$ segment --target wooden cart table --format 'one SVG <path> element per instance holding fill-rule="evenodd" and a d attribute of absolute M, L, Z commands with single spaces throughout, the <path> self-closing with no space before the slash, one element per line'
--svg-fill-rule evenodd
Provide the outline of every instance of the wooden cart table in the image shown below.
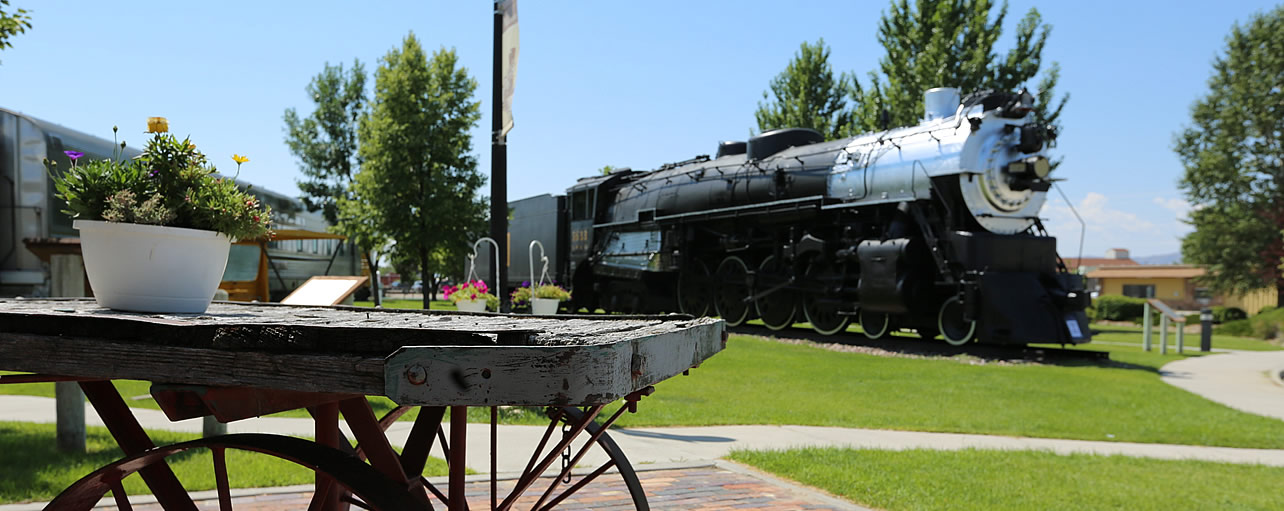
<path fill-rule="evenodd" d="M 318 481 L 310 509 L 338 509 L 352 505 L 372 509 L 432 509 L 435 499 L 451 510 L 465 510 L 464 487 L 467 407 L 491 407 L 491 508 L 502 510 L 520 508 L 549 509 L 609 470 L 625 480 L 637 509 L 647 509 L 646 498 L 627 459 L 605 430 L 659 382 L 694 367 L 726 346 L 722 321 L 681 316 L 569 316 L 545 317 L 263 304 L 215 303 L 202 315 L 154 315 L 104 310 L 91 300 L 0 300 L 0 369 L 30 373 L 0 377 L 0 382 L 77 381 L 127 456 L 80 479 L 51 502 L 47 509 L 89 510 L 110 490 L 121 509 L 130 509 L 119 481 L 137 471 L 166 510 L 189 510 L 197 508 L 164 459 L 192 449 L 207 448 L 211 452 L 221 509 L 231 509 L 225 449 L 241 449 L 275 456 L 314 470 Z M 112 378 L 152 381 L 152 394 L 171 421 L 211 415 L 224 422 L 306 407 L 315 421 L 316 441 L 269 434 L 230 434 L 160 447 L 153 444 L 111 383 Z M 547 406 L 550 424 L 510 494 L 496 495 L 494 438 L 497 406 Z M 449 481 L 443 492 L 421 475 L 434 441 L 447 453 Z M 421 407 L 400 455 L 384 435 L 387 428 L 413 406 Z M 570 470 L 592 448 L 605 449 L 609 462 L 574 481 Z M 365 396 L 385 396 L 400 405 L 380 419 L 376 417 Z M 553 479 L 542 478 L 580 435 L 583 443 Z M 337 428 L 340 411 L 357 443 L 350 443 Z M 614 413 L 600 413 L 617 400 L 622 403 Z M 449 439 L 441 423 L 449 408 Z"/>

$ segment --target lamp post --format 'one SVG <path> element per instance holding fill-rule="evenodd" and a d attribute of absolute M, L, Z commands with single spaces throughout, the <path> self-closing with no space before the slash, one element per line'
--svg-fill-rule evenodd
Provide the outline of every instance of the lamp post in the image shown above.
<path fill-rule="evenodd" d="M 1200 314 L 1201 330 L 1200 352 L 1207 352 L 1211 351 L 1211 340 L 1213 319 L 1213 315 L 1209 305 L 1211 301 L 1211 296 L 1209 292 L 1206 288 L 1197 288 L 1195 291 L 1196 300 L 1201 306 Z"/>

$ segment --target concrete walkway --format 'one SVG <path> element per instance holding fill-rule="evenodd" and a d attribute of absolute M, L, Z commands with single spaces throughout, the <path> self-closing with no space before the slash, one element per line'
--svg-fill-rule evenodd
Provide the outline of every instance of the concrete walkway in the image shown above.
<path fill-rule="evenodd" d="M 1161 377 L 1163 381 L 1211 400 L 1245 412 L 1284 420 L 1284 385 L 1279 374 L 1284 370 L 1284 351 L 1232 351 L 1230 352 L 1189 358 L 1167 364 L 1161 368 Z"/>

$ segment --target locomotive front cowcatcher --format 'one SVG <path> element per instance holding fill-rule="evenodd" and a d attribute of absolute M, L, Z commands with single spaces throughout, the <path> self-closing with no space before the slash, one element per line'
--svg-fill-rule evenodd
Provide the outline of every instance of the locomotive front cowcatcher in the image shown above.
<path fill-rule="evenodd" d="M 974 341 L 1009 344 L 1089 342 L 1090 337 L 1084 309 L 1089 303 L 1081 277 L 1067 272 L 1038 216 L 1052 183 L 1047 148 L 1055 134 L 1035 120 L 1029 93 L 979 92 L 960 98 L 956 89 L 938 88 L 925 93 L 925 117 L 919 125 L 829 141 L 807 128 L 769 131 L 744 142 L 722 142 L 715 157 L 701 156 L 646 172 L 626 170 L 582 180 L 568 190 L 561 236 L 569 237 L 569 249 L 555 267 L 574 287 L 573 309 L 717 314 L 734 326 L 757 317 L 774 330 L 805 322 L 824 335 L 843 331 L 854 320 L 871 339 L 898 329 L 913 329 L 926 338 L 941 336 L 953 345 Z M 511 227 L 516 234 L 525 229 L 519 216 Z"/>

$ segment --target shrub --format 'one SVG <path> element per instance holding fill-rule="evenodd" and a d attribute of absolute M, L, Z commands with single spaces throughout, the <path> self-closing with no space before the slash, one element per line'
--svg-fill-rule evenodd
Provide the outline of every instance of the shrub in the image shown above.
<path fill-rule="evenodd" d="M 1095 310 L 1095 319 L 1100 320 L 1127 321 L 1141 318 L 1144 313 L 1145 299 L 1127 297 L 1115 295 L 1105 295 L 1097 298 L 1093 306 Z"/>
<path fill-rule="evenodd" d="M 1246 312 L 1240 308 L 1234 307 L 1215 306 L 1211 308 L 1214 323 L 1225 323 L 1231 321 L 1246 319 L 1248 316 Z"/>
<path fill-rule="evenodd" d="M 1253 327 L 1249 320 L 1243 319 L 1225 322 L 1215 327 L 1214 332 L 1220 335 L 1225 335 L 1245 337 L 1253 335 Z"/>
<path fill-rule="evenodd" d="M 1274 309 L 1251 317 L 1248 321 L 1252 324 L 1253 336 L 1263 339 L 1272 339 L 1277 338 L 1282 330 L 1284 330 L 1284 309 Z"/>

